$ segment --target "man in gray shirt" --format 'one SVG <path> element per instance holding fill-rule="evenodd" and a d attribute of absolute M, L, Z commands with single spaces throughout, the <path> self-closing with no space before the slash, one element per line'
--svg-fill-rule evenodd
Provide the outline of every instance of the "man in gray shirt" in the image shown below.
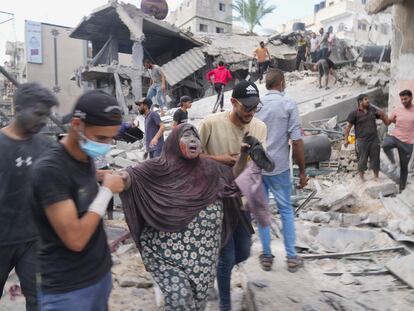
<path fill-rule="evenodd" d="M 268 194 L 270 189 L 275 199 L 282 220 L 283 230 L 284 244 L 287 255 L 287 264 L 289 272 L 294 272 L 303 265 L 303 261 L 297 255 L 295 249 L 295 237 L 294 216 L 291 201 L 291 190 L 289 148 L 289 140 L 292 140 L 293 155 L 299 167 L 300 175 L 300 188 L 305 187 L 308 179 L 305 173 L 305 167 L 304 152 L 299 114 L 297 104 L 292 100 L 286 97 L 284 93 L 286 85 L 283 72 L 274 68 L 266 76 L 266 88 L 270 91 L 262 98 L 263 108 L 256 114 L 257 118 L 263 121 L 267 127 L 267 151 L 276 164 L 276 168 L 271 172 L 263 172 L 263 180 L 265 192 Z M 260 262 L 263 270 L 268 271 L 272 269 L 273 257 L 270 246 L 270 230 L 269 226 L 265 227 L 258 226 L 259 233 L 263 248 L 263 252 L 260 256 Z"/>
<path fill-rule="evenodd" d="M 165 107 L 165 103 L 166 81 L 165 76 L 163 73 L 160 66 L 154 64 L 148 59 L 144 59 L 144 65 L 145 69 L 149 72 L 151 80 L 151 84 L 148 90 L 147 94 L 147 98 L 152 99 L 155 95 L 158 104 L 161 108 Z"/>

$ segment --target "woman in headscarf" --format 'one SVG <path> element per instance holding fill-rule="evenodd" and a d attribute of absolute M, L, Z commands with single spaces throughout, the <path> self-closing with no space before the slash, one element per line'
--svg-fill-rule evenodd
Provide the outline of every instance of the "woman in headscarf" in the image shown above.
<path fill-rule="evenodd" d="M 224 211 L 222 198 L 229 205 L 238 208 L 240 193 L 234 181 L 235 177 L 241 173 L 246 165 L 247 159 L 246 147 L 241 147 L 241 153 L 238 163 L 232 168 L 206 158 L 200 157 L 201 145 L 197 130 L 191 124 L 182 124 L 175 128 L 167 139 L 161 156 L 126 170 L 127 190 L 121 194 L 126 220 L 134 240 L 141 253 L 146 268 L 152 275 L 164 294 L 165 310 L 204 310 L 206 304 L 208 289 L 213 286 L 219 249 L 221 243 Z M 226 206 L 225 210 L 233 210 Z"/>

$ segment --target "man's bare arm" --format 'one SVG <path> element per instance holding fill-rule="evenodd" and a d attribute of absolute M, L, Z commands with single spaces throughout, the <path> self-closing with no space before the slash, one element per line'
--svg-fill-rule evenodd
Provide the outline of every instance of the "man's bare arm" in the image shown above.
<path fill-rule="evenodd" d="M 299 167 L 300 187 L 301 188 L 305 187 L 307 184 L 308 179 L 306 175 L 305 168 L 304 144 L 302 139 L 298 139 L 300 140 L 295 140 L 292 142 L 293 154 L 295 161 Z"/>

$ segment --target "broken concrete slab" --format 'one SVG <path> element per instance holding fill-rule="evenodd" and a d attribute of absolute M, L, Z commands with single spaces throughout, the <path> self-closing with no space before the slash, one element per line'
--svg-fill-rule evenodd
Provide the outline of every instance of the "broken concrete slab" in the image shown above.
<path fill-rule="evenodd" d="M 367 181 L 365 187 L 366 187 L 365 192 L 371 197 L 375 199 L 376 199 L 380 198 L 381 194 L 383 196 L 388 196 L 393 195 L 398 193 L 398 190 L 396 185 L 393 181 L 389 179 L 384 179 L 386 180 L 374 181 Z"/>
<path fill-rule="evenodd" d="M 319 196 L 323 198 L 315 204 L 315 206 L 324 210 L 336 211 L 344 207 L 354 205 L 356 202 L 356 198 L 344 185 L 340 184 L 331 187 L 320 192 Z"/>
<path fill-rule="evenodd" d="M 391 273 L 408 285 L 412 288 L 414 288 L 414 254 L 394 259 L 392 260 L 386 264 L 386 268 L 390 270 Z"/>

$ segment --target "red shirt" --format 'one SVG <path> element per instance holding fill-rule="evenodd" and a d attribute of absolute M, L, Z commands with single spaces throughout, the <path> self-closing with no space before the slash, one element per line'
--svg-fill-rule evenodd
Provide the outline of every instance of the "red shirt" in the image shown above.
<path fill-rule="evenodd" d="M 214 83 L 220 83 L 226 85 L 231 79 L 232 81 L 232 76 L 229 70 L 227 70 L 225 66 L 220 66 L 217 68 L 212 70 L 207 74 L 207 78 L 209 82 L 211 81 L 211 77 L 214 76 Z"/>

